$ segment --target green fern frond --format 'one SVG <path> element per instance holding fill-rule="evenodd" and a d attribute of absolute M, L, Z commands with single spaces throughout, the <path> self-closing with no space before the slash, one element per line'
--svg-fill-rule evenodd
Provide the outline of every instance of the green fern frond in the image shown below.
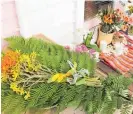
<path fill-rule="evenodd" d="M 9 49 L 10 48 L 13 50 L 20 50 L 24 51 L 25 50 L 24 47 L 25 49 L 26 39 L 25 41 L 24 37 L 20 36 L 11 36 L 13 37 L 9 37 L 4 40 L 8 41 L 9 45 Z"/>
<path fill-rule="evenodd" d="M 60 85 L 59 86 L 59 87 L 55 94 L 53 94 L 53 95 L 49 100 L 49 105 L 52 106 L 58 104 L 59 104 L 59 103 L 61 99 L 63 95 L 64 97 L 64 93 L 67 89 L 67 86 L 63 84 L 62 84 Z"/>
<path fill-rule="evenodd" d="M 65 109 L 67 106 L 69 102 L 73 100 L 76 94 L 75 89 L 75 88 L 76 87 L 72 86 L 68 89 L 69 90 L 65 92 L 63 97 L 60 102 L 59 105 L 60 108 L 59 109 L 60 111 Z"/>
<path fill-rule="evenodd" d="M 77 106 L 77 107 L 81 105 L 85 111 L 89 114 L 99 113 L 104 114 L 113 114 L 113 113 L 117 108 L 121 109 L 121 113 L 124 114 L 130 114 L 128 109 L 131 103 L 131 97 L 129 95 L 126 90 L 128 86 L 132 83 L 133 83 L 133 79 L 131 78 L 126 78 L 123 76 L 113 76 L 111 75 L 106 78 L 107 79 L 102 81 L 102 86 L 100 87 L 91 87 L 83 85 L 78 86 L 74 85 L 70 85 L 66 83 L 40 83 L 36 85 L 34 85 L 30 92 L 30 97 L 28 100 L 24 100 L 22 96 L 15 94 L 11 91 L 9 86 L 2 83 L 2 111 L 6 114 L 19 114 L 27 109 L 32 108 L 30 109 L 37 108 L 39 109 L 42 108 L 57 106 L 59 110 L 60 111 L 64 109 L 70 104 L 75 104 L 75 101 Z M 66 73 L 70 68 L 69 63 L 68 65 L 67 60 L 70 60 L 72 63 L 75 62 L 78 64 L 77 69 L 78 70 L 82 68 L 88 69 L 89 73 L 90 71 L 90 76 L 93 75 L 96 63 L 95 62 L 89 55 L 85 53 L 80 54 L 82 53 L 71 52 L 67 50 L 64 49 L 64 47 L 55 44 L 49 43 L 44 42 L 43 40 L 39 40 L 35 38 L 25 39 L 22 37 L 11 37 L 6 39 L 9 43 L 9 47 L 13 50 L 21 50 L 21 53 L 29 53 L 33 52 L 33 51 L 37 53 L 37 58 L 41 64 L 58 72 Z M 125 103 L 126 102 L 130 102 L 129 104 Z"/>
<path fill-rule="evenodd" d="M 21 96 L 14 94 L 10 94 L 5 97 L 4 98 L 2 102 L 2 112 L 4 112 L 6 114 L 19 114 L 25 111 L 26 109 L 26 103 L 22 96 Z"/>
<path fill-rule="evenodd" d="M 121 109 L 120 114 L 131 114 L 132 112 L 132 105 L 130 105 L 126 103 L 127 104 L 123 104 Z"/>
<path fill-rule="evenodd" d="M 65 48 L 61 46 L 56 44 L 48 43 L 43 40 L 34 38 L 26 39 L 25 39 L 22 37 L 11 37 L 6 39 L 9 43 L 9 47 L 14 50 L 19 49 L 17 50 L 21 50 L 22 53 L 27 53 L 36 52 L 38 56 L 38 60 L 44 65 L 52 69 L 56 69 L 58 71 L 56 72 L 61 72 L 66 73 L 70 68 L 67 63 L 67 60 L 71 60 L 72 62 L 76 62 L 78 63 L 78 67 L 77 69 L 85 68 L 89 70 L 89 72 L 93 72 L 95 64 L 96 64 L 94 60 L 90 58 L 88 54 L 84 53 L 83 54 L 74 52 L 70 52 L 70 51 L 63 49 Z M 60 67 L 59 65 L 60 62 Z"/>
<path fill-rule="evenodd" d="M 47 90 L 45 90 L 45 93 L 42 96 L 40 96 L 41 99 L 38 99 L 38 103 L 37 103 L 37 106 L 39 106 L 39 107 L 45 107 L 46 106 L 47 108 L 48 104 L 47 104 L 47 101 L 52 98 L 52 96 L 55 94 L 59 87 L 58 84 L 51 84 L 49 87 L 49 88 L 47 88 Z M 42 101 L 43 101 L 43 102 Z M 43 104 L 42 104 L 43 103 Z"/>
<path fill-rule="evenodd" d="M 28 101 L 29 102 L 28 105 L 29 108 L 34 107 L 37 105 L 38 101 L 41 97 L 42 95 L 43 97 L 43 95 L 47 90 L 48 92 L 49 86 L 49 84 L 45 83 L 47 84 L 40 84 L 35 87 L 34 89 L 34 86 L 32 90 L 31 91 L 31 96 Z"/>

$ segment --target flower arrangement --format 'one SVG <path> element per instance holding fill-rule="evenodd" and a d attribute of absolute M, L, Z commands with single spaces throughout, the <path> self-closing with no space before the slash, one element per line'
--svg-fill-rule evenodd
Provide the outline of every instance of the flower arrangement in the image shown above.
<path fill-rule="evenodd" d="M 100 13 L 98 13 L 100 17 L 102 22 L 101 23 L 99 30 L 99 34 L 97 42 L 98 45 L 100 45 L 100 43 L 102 40 L 106 41 L 107 44 L 110 44 L 112 41 L 114 34 L 115 31 L 123 30 L 122 31 L 126 33 L 124 34 L 128 34 L 129 23 L 130 24 L 132 24 L 133 22 L 133 18 L 128 16 L 118 9 L 115 10 L 110 7 L 107 8 L 109 9 L 105 9 L 98 12 Z"/>
<path fill-rule="evenodd" d="M 82 77 L 87 79 L 88 77 L 89 79 L 89 73 L 87 69 L 83 69 L 83 67 L 81 70 L 77 71 L 77 64 L 75 61 L 74 66 L 69 60 L 68 63 L 69 64 L 71 69 L 65 73 L 56 73 L 50 69 L 42 65 L 36 60 L 36 56 L 37 56 L 35 52 L 33 52 L 30 54 L 21 54 L 20 51 L 12 51 L 10 50 L 9 52 L 8 50 L 2 58 L 2 78 L 3 82 L 5 82 L 9 84 L 11 89 L 18 94 L 23 95 L 25 99 L 29 99 L 27 98 L 30 97 L 30 90 L 34 84 L 40 83 L 41 82 L 45 82 L 47 81 L 48 83 L 55 82 L 61 83 L 62 82 L 67 82 L 71 84 L 78 84 L 78 82 Z M 89 81 L 85 80 L 86 82 L 81 84 L 86 84 L 91 85 Z M 100 85 L 100 80 L 97 79 L 99 78 L 96 78 L 99 83 L 99 84 L 96 85 Z M 93 78 L 92 79 L 93 81 Z M 94 79 L 95 81 L 95 78 Z"/>
<path fill-rule="evenodd" d="M 100 16 L 102 22 L 101 23 L 101 31 L 105 33 L 112 33 L 116 30 L 115 27 L 116 26 L 120 24 L 120 20 L 121 18 L 120 17 L 115 10 L 114 11 L 111 7 L 107 7 L 109 8 L 99 11 L 98 15 Z"/>
<path fill-rule="evenodd" d="M 100 16 L 102 21 L 101 26 L 101 31 L 105 33 L 112 33 L 116 31 L 117 30 L 116 27 L 120 27 L 122 25 L 128 24 L 129 22 L 129 24 L 133 22 L 133 18 L 126 15 L 119 9 L 114 10 L 110 7 L 108 7 L 108 9 L 103 10 L 99 12 L 99 16 Z"/>
<path fill-rule="evenodd" d="M 128 86 L 133 82 L 133 78 L 127 78 L 123 76 L 116 76 L 110 75 L 106 78 L 100 77 L 95 74 L 96 63 L 94 59 L 87 54 L 82 52 L 76 52 L 67 50 L 62 46 L 56 44 L 48 43 L 44 42 L 43 40 L 39 40 L 35 38 L 25 39 L 21 37 L 12 37 L 5 39 L 8 41 L 10 50 L 3 52 L 1 69 L 2 67 L 2 112 L 6 114 L 20 114 L 30 109 L 36 111 L 40 114 L 40 110 L 45 109 L 49 109 L 56 108 L 58 113 L 59 112 L 70 106 L 74 106 L 75 108 L 82 107 L 84 111 L 89 114 L 99 113 L 100 114 L 106 114 L 108 113 L 113 114 L 116 109 L 121 109 L 121 113 L 125 113 L 128 109 L 129 114 L 130 114 L 130 110 L 132 103 L 132 96 L 128 92 Z"/>
<path fill-rule="evenodd" d="M 37 53 L 33 52 L 30 54 L 21 54 L 20 51 L 15 51 L 9 50 L 11 51 L 7 51 L 4 55 L 3 54 L 1 67 L 2 71 L 2 78 L 3 82 L 5 82 L 9 84 L 11 89 L 18 94 L 23 95 L 25 99 L 29 99 L 27 98 L 30 97 L 30 90 L 33 85 L 38 83 L 39 82 L 45 82 L 45 78 L 46 80 L 50 75 L 53 72 L 51 71 L 50 73 L 50 70 L 42 66 L 36 59 L 36 54 Z M 44 70 L 46 71 L 48 72 L 44 72 Z"/>
<path fill-rule="evenodd" d="M 133 18 L 129 16 L 128 16 L 121 11 L 119 10 L 121 9 L 116 9 L 116 12 L 121 19 L 122 22 L 128 24 L 129 22 L 129 24 L 133 22 Z"/>

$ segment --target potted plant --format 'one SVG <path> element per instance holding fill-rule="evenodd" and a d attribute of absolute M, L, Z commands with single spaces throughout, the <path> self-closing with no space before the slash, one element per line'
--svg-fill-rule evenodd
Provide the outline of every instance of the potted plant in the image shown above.
<path fill-rule="evenodd" d="M 101 20 L 101 22 L 99 28 L 99 33 L 97 42 L 98 46 L 100 42 L 101 41 L 103 40 L 107 42 L 107 44 L 110 44 L 112 40 L 114 33 L 116 30 L 116 25 L 117 27 L 120 23 L 121 18 L 120 17 L 117 13 L 116 10 L 113 10 L 112 7 L 109 6 L 107 9 L 103 9 L 100 11 L 99 11 L 98 15 L 100 16 Z"/>

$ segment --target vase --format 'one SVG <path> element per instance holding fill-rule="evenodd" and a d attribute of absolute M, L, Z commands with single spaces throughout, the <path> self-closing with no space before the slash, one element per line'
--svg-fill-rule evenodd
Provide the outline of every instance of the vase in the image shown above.
<path fill-rule="evenodd" d="M 103 41 L 104 41 L 108 44 L 107 45 L 111 43 L 113 38 L 114 33 L 105 33 L 100 30 L 100 26 L 99 29 L 99 31 L 97 43 L 99 47 L 100 46 L 100 42 Z"/>

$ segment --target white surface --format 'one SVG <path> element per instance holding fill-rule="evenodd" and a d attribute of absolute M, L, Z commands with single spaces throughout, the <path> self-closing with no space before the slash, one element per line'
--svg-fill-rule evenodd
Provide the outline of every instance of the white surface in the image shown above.
<path fill-rule="evenodd" d="M 102 52 L 105 52 L 107 48 L 107 44 L 106 41 L 102 40 L 101 42 L 100 40 L 100 48 Z"/>
<path fill-rule="evenodd" d="M 84 17 L 83 19 L 84 11 L 83 13 L 84 4 L 84 0 L 25 0 L 17 0 L 16 3 L 16 5 L 18 17 L 20 27 L 20 31 L 21 35 L 25 37 L 29 37 L 36 34 L 41 33 L 47 36 L 56 42 L 63 45 L 65 44 L 69 44 L 73 43 L 76 39 L 75 40 L 76 34 L 76 30 L 83 27 Z"/>
<path fill-rule="evenodd" d="M 75 0 L 75 20 L 74 18 L 75 22 L 74 27 L 75 25 L 74 30 L 75 28 L 74 33 L 74 38 L 73 43 L 75 44 L 79 44 L 83 42 L 83 37 L 84 33 L 83 35 L 84 27 L 84 10 L 85 0 Z"/>
<path fill-rule="evenodd" d="M 98 38 L 98 34 L 99 26 L 97 26 L 94 28 L 93 35 L 91 42 L 94 44 L 95 44 Z"/>

